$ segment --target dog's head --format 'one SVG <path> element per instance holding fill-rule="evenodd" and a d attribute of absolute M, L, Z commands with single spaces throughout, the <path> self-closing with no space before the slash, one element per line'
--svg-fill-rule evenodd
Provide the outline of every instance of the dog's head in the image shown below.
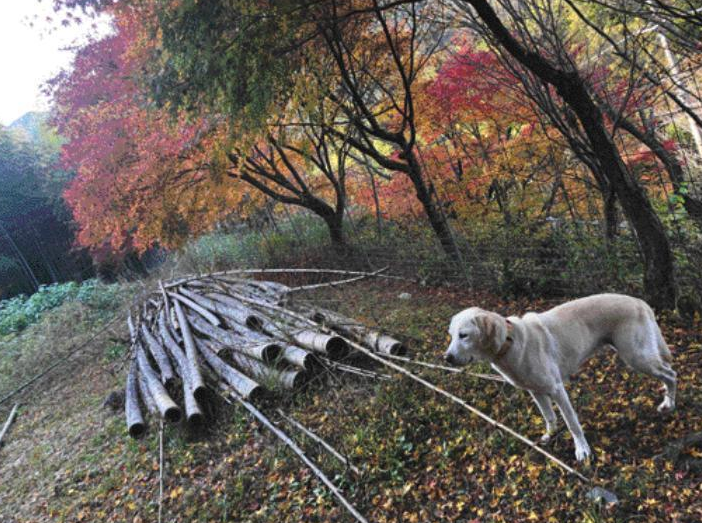
<path fill-rule="evenodd" d="M 508 336 L 508 320 L 496 313 L 483 310 L 477 307 L 472 307 L 457 314 L 452 318 L 449 329 L 451 337 L 451 342 L 443 358 L 450 364 L 460 366 L 476 361 L 493 361 L 507 340 Z"/>

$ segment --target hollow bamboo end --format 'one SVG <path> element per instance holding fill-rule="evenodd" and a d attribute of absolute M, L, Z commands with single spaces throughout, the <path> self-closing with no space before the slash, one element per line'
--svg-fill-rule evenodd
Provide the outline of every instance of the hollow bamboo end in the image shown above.
<path fill-rule="evenodd" d="M 204 386 L 194 388 L 193 393 L 194 398 L 200 403 L 204 403 L 208 401 L 211 397 L 209 389 Z"/>
<path fill-rule="evenodd" d="M 266 363 L 270 363 L 276 361 L 282 355 L 283 349 L 280 345 L 276 344 L 268 344 L 263 348 L 261 353 L 261 357 Z"/>
<path fill-rule="evenodd" d="M 142 422 L 138 422 L 130 425 L 128 428 L 129 435 L 133 438 L 136 439 L 143 437 L 146 431 L 146 425 Z"/>
<path fill-rule="evenodd" d="M 403 356 L 407 355 L 408 351 L 408 349 L 403 343 L 399 342 L 392 344 L 389 349 L 389 353 L 392 355 Z"/>
<path fill-rule="evenodd" d="M 248 316 L 245 323 L 247 327 L 253 330 L 259 331 L 262 330 L 263 326 L 263 321 L 259 318 L 255 316 Z"/>
<path fill-rule="evenodd" d="M 329 358 L 334 359 L 340 359 L 344 357 L 348 354 L 349 348 L 345 340 L 341 338 L 336 336 L 331 336 L 327 342 L 326 347 L 326 351 Z"/>
<path fill-rule="evenodd" d="M 246 399 L 250 400 L 251 401 L 255 401 L 260 400 L 265 397 L 266 393 L 265 389 L 264 388 L 260 386 L 255 386 L 257 387 L 252 388 L 248 395 Z"/>
<path fill-rule="evenodd" d="M 175 407 L 170 407 L 165 411 L 164 416 L 165 420 L 171 423 L 177 423 L 181 421 L 182 415 L 182 410 L 177 406 L 173 406 Z"/>

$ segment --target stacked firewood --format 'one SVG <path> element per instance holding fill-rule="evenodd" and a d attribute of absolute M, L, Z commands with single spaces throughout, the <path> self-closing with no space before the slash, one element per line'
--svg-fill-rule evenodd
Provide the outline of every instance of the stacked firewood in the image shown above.
<path fill-rule="evenodd" d="M 142 407 L 152 416 L 175 423 L 185 417 L 189 423 L 196 425 L 204 421 L 203 407 L 214 391 L 234 395 L 243 400 L 254 400 L 264 395 L 299 389 L 320 371 L 340 371 L 372 376 L 373 371 L 352 366 L 344 361 L 351 351 L 347 338 L 379 354 L 398 355 L 406 351 L 400 341 L 366 327 L 360 323 L 336 313 L 292 298 L 300 291 L 320 287 L 313 285 L 292 288 L 275 282 L 243 279 L 225 275 L 188 278 L 162 284 L 159 292 L 146 302 L 138 314 L 128 320 L 131 339 L 131 362 L 127 378 L 125 409 L 128 430 L 131 436 L 138 437 L 145 433 L 146 425 Z"/>

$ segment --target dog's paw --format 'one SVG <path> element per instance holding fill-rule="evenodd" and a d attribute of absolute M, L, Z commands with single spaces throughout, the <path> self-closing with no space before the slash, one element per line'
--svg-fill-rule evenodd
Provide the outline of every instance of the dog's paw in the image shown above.
<path fill-rule="evenodd" d="M 657 408 L 657 411 L 662 414 L 666 414 L 671 412 L 675 409 L 675 405 L 673 401 L 669 397 L 665 397 L 665 398 Z"/>
<path fill-rule="evenodd" d="M 591 450 L 589 446 L 586 442 L 580 444 L 576 444 L 575 454 L 577 462 L 582 462 L 588 460 L 591 455 Z"/>
<path fill-rule="evenodd" d="M 540 438 L 539 442 L 543 445 L 550 443 L 551 439 L 551 434 L 547 433 L 544 433 Z"/>

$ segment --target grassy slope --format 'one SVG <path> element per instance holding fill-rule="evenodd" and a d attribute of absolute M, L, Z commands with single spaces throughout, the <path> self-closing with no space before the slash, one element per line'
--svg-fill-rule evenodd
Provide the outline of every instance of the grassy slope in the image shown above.
<path fill-rule="evenodd" d="M 305 446 L 370 521 L 629 521 L 636 513 L 638 521 L 699 521 L 702 517 L 702 489 L 699 477 L 656 457 L 668 441 L 702 429 L 701 359 L 699 329 L 680 329 L 664 323 L 665 336 L 676 347 L 675 366 L 680 376 L 679 411 L 663 419 L 654 411 L 660 395 L 658 382 L 629 372 L 608 353 L 592 360 L 569 387 L 596 458 L 586 471 L 623 500 L 615 509 L 598 508 L 583 497 L 587 489 L 548 464 L 538 455 L 404 377 L 379 383 L 351 377 L 325 378 L 295 398 L 285 400 L 283 408 L 348 454 L 364 474 L 357 479 L 307 441 Z M 146 439 L 135 443 L 125 435 L 122 416 L 112 416 L 99 406 L 107 392 L 121 383 L 120 360 L 112 361 L 105 355 L 114 353 L 114 342 L 103 340 L 30 393 L 5 448 L 0 451 L 0 521 L 155 521 L 158 493 L 158 439 L 154 426 Z M 236 408 L 216 404 L 217 423 L 205 434 L 191 434 L 173 427 L 166 427 L 165 521 L 238 521 L 247 522 L 348 521 L 328 493 L 294 456 Z M 490 295 L 425 288 L 412 285 L 369 282 L 316 295 L 317 300 L 409 339 L 416 357 L 436 361 L 446 345 L 446 321 L 455 310 L 475 303 L 507 314 L 548 307 L 547 303 L 503 302 Z M 534 439 L 544 427 L 527 394 L 509 386 L 430 371 L 421 374 Z M 551 446 L 554 453 L 569 463 L 573 462 L 572 438 L 562 431 Z M 27 330 L 22 336 L 35 336 L 46 327 L 42 323 Z M 411 292 L 412 300 L 397 299 L 400 292 Z M 55 312 L 68 314 L 69 304 Z"/>

